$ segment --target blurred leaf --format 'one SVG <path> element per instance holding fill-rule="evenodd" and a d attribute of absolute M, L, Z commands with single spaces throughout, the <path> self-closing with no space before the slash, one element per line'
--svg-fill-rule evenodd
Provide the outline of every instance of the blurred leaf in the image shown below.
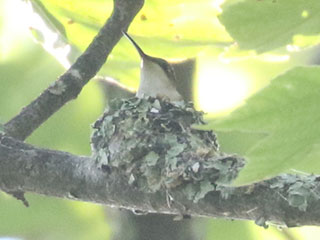
<path fill-rule="evenodd" d="M 26 34 L 19 41 L 18 53 L 13 51 L 12 56 L 5 61 L 2 61 L 0 65 L 0 80 L 1 84 L 0 91 L 0 100 L 1 118 L 4 122 L 8 120 L 20 111 L 20 109 L 29 103 L 34 99 L 55 80 L 63 72 L 63 68 L 56 62 L 54 58 L 44 51 L 39 45 L 34 43 Z M 91 131 L 90 126 L 102 111 L 102 92 L 100 96 L 98 83 L 91 81 L 83 90 L 76 100 L 71 102 L 55 114 L 48 120 L 27 139 L 28 142 L 39 145 L 43 147 L 52 148 L 71 152 L 77 154 L 90 154 L 90 145 L 89 140 Z"/>
<path fill-rule="evenodd" d="M 233 239 L 242 240 L 249 240 L 253 239 L 251 235 L 250 226 L 249 222 L 241 221 L 232 221 L 222 220 L 218 219 L 220 220 L 209 220 L 207 224 L 207 237 L 204 239 L 210 240 L 214 239 L 219 240 L 235 240 Z"/>
<path fill-rule="evenodd" d="M 268 135 L 264 133 L 249 132 L 241 131 L 214 131 L 217 133 L 219 144 L 221 145 L 219 149 L 223 152 L 236 153 L 240 155 L 245 155 L 250 148 L 256 143 L 260 141 Z M 242 140 L 245 139 L 245 141 Z"/>
<path fill-rule="evenodd" d="M 295 35 L 293 39 L 293 43 L 295 46 L 304 47 L 314 46 L 320 43 L 320 36 L 318 35 L 304 36 L 306 35 Z"/>
<path fill-rule="evenodd" d="M 129 31 L 137 42 L 148 54 L 160 57 L 169 58 L 183 58 L 192 57 L 205 48 L 214 46 L 223 49 L 231 40 L 219 22 L 216 16 L 219 13 L 210 0 L 191 1 L 177 0 L 165 1 L 153 0 L 145 1 L 145 5 L 131 25 Z M 113 5 L 113 1 L 97 0 L 84 0 L 75 2 L 71 0 L 62 1 L 48 0 L 39 0 L 50 14 L 60 21 L 66 31 L 70 43 L 83 51 L 89 44 L 111 13 Z M 101 70 L 99 74 L 113 77 L 122 81 L 131 87 L 137 87 L 137 83 L 139 70 L 139 56 L 135 50 L 125 38 L 115 47 L 107 62 Z"/>
<path fill-rule="evenodd" d="M 43 44 L 45 42 L 45 38 L 42 32 L 39 30 L 35 28 L 30 27 L 30 29 L 29 27 L 31 33 L 35 40 L 39 42 L 41 44 Z"/>
<path fill-rule="evenodd" d="M 288 172 L 292 170 L 303 171 L 318 174 L 320 173 L 320 165 L 319 161 L 320 153 L 320 128 L 318 124 L 320 117 L 319 105 L 320 89 L 320 67 L 298 67 L 289 71 L 273 80 L 270 85 L 246 101 L 246 105 L 235 111 L 226 118 L 214 121 L 208 127 L 225 133 L 224 139 L 229 140 L 222 143 L 225 151 L 237 151 L 247 158 L 248 161 L 246 167 L 241 172 L 235 184 L 245 184 L 271 177 L 283 172 Z"/>
<path fill-rule="evenodd" d="M 62 36 L 66 37 L 66 33 L 63 25 L 49 12 L 39 0 L 32 0 L 31 3 L 34 9 L 42 18 L 46 23 L 47 25 L 51 26 L 52 29 L 54 29 L 59 32 Z"/>
<path fill-rule="evenodd" d="M 85 1 L 79 1 L 75 2 L 71 0 L 60 1 L 48 0 L 30 0 L 37 4 L 41 2 L 41 10 L 45 9 L 45 11 L 41 11 L 40 14 L 45 21 L 47 22 L 51 16 L 55 21 L 52 25 L 56 26 L 58 21 L 59 22 L 58 26 L 62 26 L 64 28 L 55 28 L 58 30 L 64 29 L 62 30 L 64 31 L 59 33 L 63 36 L 64 34 L 68 39 L 69 43 L 74 45 L 78 47 L 83 51 L 88 45 L 91 41 L 94 36 L 102 25 L 106 17 L 110 15 L 112 8 L 112 1 L 103 1 L 99 0 Z M 34 9 L 38 12 L 38 9 Z"/>
<path fill-rule="evenodd" d="M 90 125 L 96 120 L 103 110 L 102 101 L 102 92 L 100 96 L 98 82 L 90 82 L 81 92 L 76 101 L 73 101 L 66 105 L 51 117 L 42 125 L 37 130 L 32 136 L 28 138 L 28 142 L 39 145 L 40 146 L 52 148 L 59 150 L 71 152 L 75 154 L 81 154 L 90 155 L 90 140 L 91 129 Z"/>
<path fill-rule="evenodd" d="M 201 47 L 212 44 L 217 40 L 221 42 L 231 40 L 223 30 L 216 17 L 217 13 L 217 9 L 212 6 L 212 2 L 208 0 L 192 1 L 175 0 L 167 1 L 151 0 L 146 2 L 142 10 L 137 16 L 130 29 L 136 34 L 147 38 L 150 47 L 159 54 L 163 54 L 163 49 L 161 46 L 171 50 L 167 53 L 176 52 L 185 57 L 186 51 L 189 52 L 183 45 L 189 45 L 191 49 L 197 45 Z M 46 0 L 40 0 L 50 13 L 60 20 L 67 32 L 68 37 L 72 43 L 84 50 L 97 32 L 109 16 L 113 7 L 113 1 L 95 0 L 94 1 L 84 0 L 76 3 L 71 0 L 62 1 Z M 160 43 L 160 49 L 153 46 L 155 42 Z M 153 39 L 151 44 L 148 38 Z M 192 51 L 194 56 L 196 52 Z M 173 44 L 179 42 L 179 44 Z"/>
<path fill-rule="evenodd" d="M 320 231 L 319 227 L 306 227 L 292 228 L 282 229 L 276 226 L 269 225 L 269 229 L 265 229 L 261 227 L 256 225 L 254 222 L 234 220 L 235 221 L 219 220 L 210 220 L 208 225 L 208 229 L 209 233 L 206 239 L 209 240 L 235 240 L 233 239 L 242 240 L 271 240 L 269 239 L 283 240 L 296 239 L 311 240 L 315 239 L 315 236 L 319 236 Z"/>
<path fill-rule="evenodd" d="M 208 233 L 205 239 L 210 240 L 235 240 L 233 239 L 242 240 L 268 240 L 272 239 L 281 240 L 288 240 L 288 236 L 292 236 L 295 240 L 295 235 L 291 234 L 292 229 L 286 229 L 286 233 L 282 232 L 285 230 L 279 228 L 275 226 L 271 226 L 267 229 L 261 228 L 263 227 L 258 226 L 251 221 L 246 221 L 232 220 L 234 221 L 226 220 L 219 219 L 217 220 L 209 220 L 207 225 L 207 229 Z M 309 239 L 314 239 L 314 235 Z M 302 240 L 306 238 L 301 237 Z M 302 229 L 300 228 L 294 228 L 297 229 Z"/>
<path fill-rule="evenodd" d="M 259 52 L 263 52 L 275 49 L 286 45 L 292 43 L 292 39 L 295 34 L 308 35 L 315 35 L 320 33 L 319 25 L 320 23 L 320 15 L 318 14 L 320 10 L 320 1 L 316 0 L 300 1 L 302 0 L 263 0 L 259 1 L 245 0 L 243 1 L 236 0 L 232 1 L 228 1 L 222 6 L 223 10 L 223 14 L 219 18 L 230 34 L 242 49 L 253 49 Z"/>
<path fill-rule="evenodd" d="M 27 194 L 27 198 L 31 205 L 29 208 L 25 208 L 20 202 L 0 192 L 0 236 L 18 236 L 22 239 L 71 239 L 107 239 L 109 232 L 108 224 L 106 223 L 103 208 L 96 205 L 55 199 L 47 197 L 33 196 Z M 9 57 L 0 60 L 0 96 L 1 122 L 8 120 L 19 112 L 21 108 L 28 104 L 53 82 L 64 71 L 56 60 L 42 49 L 40 45 L 36 44 L 26 35 L 21 34 L 17 41 L 18 47 L 11 51 Z M 90 132 L 90 125 L 102 111 L 102 98 L 99 94 L 97 83 L 91 81 L 83 90 L 77 99 L 66 105 L 38 129 L 27 141 L 41 146 L 83 154 L 90 154 L 89 138 Z M 9 25 L 10 21 L 5 23 Z M 2 19 L 0 15 L 0 23 Z"/>
<path fill-rule="evenodd" d="M 69 44 L 69 40 L 67 38 L 66 31 L 62 23 L 57 20 L 46 8 L 39 0 L 30 0 L 31 4 L 30 11 L 26 4 L 26 12 L 32 11 L 32 18 L 35 20 L 37 16 L 39 19 L 35 21 L 29 21 L 29 29 L 31 33 L 35 40 L 43 46 L 45 50 L 55 57 L 65 68 L 69 68 L 70 66 L 80 54 L 78 48 L 73 45 Z M 26 14 L 24 17 L 30 18 L 31 16 Z"/>
<path fill-rule="evenodd" d="M 105 220 L 105 216 L 103 212 L 102 206 L 86 203 L 76 202 L 27 194 L 27 198 L 30 204 L 29 208 L 24 207 L 20 202 L 5 194 L 0 193 L 0 217 L 1 221 L 0 230 L 0 236 L 20 236 L 24 239 L 28 239 L 39 240 L 44 239 L 48 240 L 61 239 L 77 240 L 96 239 L 107 239 L 110 232 L 108 225 Z"/>
<path fill-rule="evenodd" d="M 14 51 L 12 51 L 10 57 L 0 63 L 0 80 L 1 84 L 0 91 L 0 106 L 2 117 L 4 121 L 8 120 L 20 111 L 20 109 L 30 102 L 36 97 L 52 82 L 61 74 L 63 70 L 60 65 L 38 45 L 34 43 L 31 39 L 26 36 L 17 43 L 20 46 Z"/>

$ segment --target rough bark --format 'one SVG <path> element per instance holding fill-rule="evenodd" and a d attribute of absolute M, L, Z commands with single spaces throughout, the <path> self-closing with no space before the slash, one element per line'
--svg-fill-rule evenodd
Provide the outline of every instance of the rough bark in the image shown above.
<path fill-rule="evenodd" d="M 229 192 L 228 196 L 222 195 L 220 190 L 212 191 L 197 203 L 186 199 L 184 195 L 179 189 L 170 191 L 170 195 L 174 199 L 170 205 L 167 201 L 167 194 L 164 190 L 153 193 L 142 192 L 128 184 L 127 179 L 116 171 L 106 171 L 99 169 L 90 157 L 78 156 L 63 152 L 37 148 L 1 134 L 0 141 L 0 188 L 6 191 L 13 191 L 20 190 L 50 196 L 104 204 L 108 206 L 144 212 L 178 215 L 203 216 L 217 218 L 254 220 L 257 224 L 265 226 L 267 221 L 286 226 L 320 225 L 320 202 L 318 198 L 320 190 L 320 179 L 314 176 L 303 176 L 285 175 L 248 186 L 224 189 L 224 193 Z M 303 189 L 299 188 L 297 184 L 303 187 Z"/>

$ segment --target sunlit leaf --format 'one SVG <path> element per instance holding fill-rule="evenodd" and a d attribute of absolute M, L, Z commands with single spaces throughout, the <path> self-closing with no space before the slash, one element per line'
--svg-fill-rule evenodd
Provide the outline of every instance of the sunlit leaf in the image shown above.
<path fill-rule="evenodd" d="M 242 155 L 247 158 L 247 164 L 244 170 L 242 170 L 235 184 L 244 184 L 268 178 L 283 172 L 301 171 L 311 173 L 320 174 L 320 128 L 318 122 L 320 118 L 319 102 L 320 92 L 320 68 L 316 67 L 298 67 L 289 71 L 273 80 L 270 85 L 249 99 L 245 105 L 226 118 L 214 121 L 210 125 L 210 127 L 223 133 L 220 142 L 225 151 L 240 153 Z"/>
<path fill-rule="evenodd" d="M 129 32 L 138 43 L 148 54 L 169 59 L 178 59 L 196 56 L 200 51 L 213 46 L 222 49 L 232 41 L 216 17 L 218 13 L 217 7 L 213 5 L 212 1 L 206 0 L 194 1 L 174 0 L 168 1 L 150 0 L 145 2 L 143 9 L 139 12 L 129 28 Z M 113 7 L 113 1 L 98 0 L 88 1 L 90 0 L 77 1 L 67 0 L 63 1 L 47 0 L 39 0 L 50 14 L 60 21 L 66 31 L 66 34 L 70 43 L 83 51 L 89 44 L 110 15 Z M 137 53 L 127 40 L 123 39 L 114 49 L 107 62 L 100 71 L 100 75 L 105 75 L 113 77 L 125 83 L 131 87 L 136 87 L 137 85 L 139 63 L 140 59 Z"/>
<path fill-rule="evenodd" d="M 240 1 L 228 1 L 222 6 L 223 10 L 223 14 L 219 18 L 226 28 L 230 35 L 234 38 L 241 48 L 248 49 L 252 49 L 258 52 L 263 52 L 284 46 L 288 44 L 292 43 L 292 39 L 295 34 L 310 35 L 315 35 L 320 33 L 319 25 L 320 21 L 320 15 L 318 14 L 320 10 L 320 2 L 316 0 L 300 1 L 302 0 L 268 0 L 254 1 L 250 0 Z"/>
<path fill-rule="evenodd" d="M 34 9 L 37 13 L 41 15 L 42 19 L 49 25 L 51 25 L 51 27 L 56 29 L 62 36 L 66 37 L 66 34 L 64 26 L 49 12 L 39 0 L 33 0 L 31 3 Z"/>

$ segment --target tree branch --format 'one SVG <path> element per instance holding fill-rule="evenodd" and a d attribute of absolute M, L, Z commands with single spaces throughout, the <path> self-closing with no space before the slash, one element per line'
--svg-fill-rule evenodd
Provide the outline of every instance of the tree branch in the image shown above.
<path fill-rule="evenodd" d="M 161 189 L 154 193 L 148 193 L 138 189 L 128 183 L 128 178 L 115 168 L 99 168 L 94 159 L 83 156 L 76 156 L 68 153 L 38 148 L 16 140 L 0 133 L 0 189 L 7 192 L 20 193 L 25 191 L 57 197 L 100 203 L 110 206 L 156 213 L 213 217 L 254 220 L 261 226 L 266 226 L 266 221 L 288 226 L 313 225 L 320 225 L 320 178 L 312 175 L 306 176 L 284 175 L 252 185 L 237 188 L 223 187 L 210 191 L 196 203 L 188 199 L 183 191 L 179 191 L 178 187 L 167 190 Z M 42 93 L 39 97 L 26 107 L 14 118 L 5 124 L 5 132 L 9 135 L 22 140 L 28 136 L 57 110 L 67 102 L 77 97 L 83 87 L 98 71 L 121 36 L 121 30 L 126 30 L 132 20 L 143 4 L 143 0 L 114 0 L 115 4 L 112 15 L 85 52 L 77 60 L 66 73 L 61 76 L 56 82 Z M 201 159 L 201 155 L 193 156 Z"/>
<path fill-rule="evenodd" d="M 139 210 L 156 213 L 177 214 L 186 214 L 194 216 L 202 216 L 235 219 L 255 220 L 257 224 L 264 226 L 266 221 L 288 226 L 313 225 L 320 225 L 320 202 L 318 197 L 302 197 L 311 194 L 319 197 L 320 179 L 314 176 L 302 177 L 291 175 L 285 175 L 248 186 L 234 188 L 228 187 L 210 192 L 197 203 L 187 200 L 183 192 L 173 189 L 169 194 L 174 200 L 169 207 L 167 200 L 168 193 L 163 190 L 153 193 L 142 192 L 128 183 L 127 179 L 115 169 L 105 171 L 97 167 L 95 162 L 91 157 L 77 156 L 68 153 L 38 148 L 13 139 L 4 135 L 0 135 L 0 188 L 6 191 L 25 191 L 57 197 L 99 203 L 114 207 Z M 292 191 L 298 182 L 303 188 L 304 195 L 299 195 L 298 187 Z M 222 192 L 229 192 L 228 197 L 223 199 Z M 289 201 L 294 196 L 299 197 L 294 201 Z M 300 198 L 300 204 L 295 204 Z"/>
<path fill-rule="evenodd" d="M 27 106 L 21 110 L 19 114 L 4 125 L 5 132 L 12 137 L 23 140 L 27 137 L 53 114 L 69 101 L 77 97 L 83 87 L 99 70 L 106 60 L 108 56 L 121 37 L 122 35 L 121 30 L 126 30 L 134 17 L 143 6 L 144 0 L 114 0 L 114 9 L 112 15 L 101 29 L 98 34 L 86 50 L 66 72 L 53 84 L 43 92 L 40 96 Z"/>

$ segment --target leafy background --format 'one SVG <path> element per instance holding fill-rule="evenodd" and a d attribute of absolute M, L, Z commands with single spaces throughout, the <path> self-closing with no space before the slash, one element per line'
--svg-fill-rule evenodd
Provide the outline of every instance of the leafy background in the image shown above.
<path fill-rule="evenodd" d="M 195 101 L 197 107 L 208 112 L 206 129 L 213 129 L 217 131 L 222 150 L 239 154 L 246 157 L 248 163 L 234 184 L 247 184 L 274 176 L 284 172 L 297 173 L 320 173 L 319 148 L 318 106 L 320 90 L 319 66 L 309 66 L 317 63 L 320 19 L 319 15 L 320 3 L 316 0 L 303 1 L 297 0 L 228 0 L 219 7 L 220 1 L 198 0 L 148 0 L 130 27 L 129 32 L 148 54 L 171 59 L 197 57 L 197 70 L 195 80 Z M 43 0 L 24 1 L 14 0 L 0 0 L 0 122 L 6 122 L 58 77 L 65 69 L 86 47 L 110 14 L 112 9 L 112 1 L 99 0 L 65 1 Z M 101 206 L 27 194 L 31 207 L 27 209 L 20 203 L 1 192 L 0 197 L 0 236 L 12 236 L 27 239 L 105 239 L 110 235 L 109 220 Z M 90 125 L 102 113 L 104 106 L 103 94 L 96 81 L 91 81 L 76 100 L 68 104 L 38 129 L 27 141 L 35 145 L 82 154 L 90 154 Z M 206 239 L 271 239 L 288 239 L 288 235 L 296 239 L 312 239 L 319 229 L 306 227 L 293 230 L 280 231 L 276 228 L 262 229 L 249 222 L 211 220 L 204 223 L 207 227 Z M 113 77 L 131 88 L 137 88 L 139 75 L 139 57 L 127 40 L 121 40 L 114 50 L 99 74 Z M 34 10 L 41 18 L 45 27 L 39 27 L 37 21 L 31 22 L 32 16 L 27 14 L 28 8 L 22 2 L 32 4 Z M 236 101 L 224 105 L 230 98 Z M 62 51 L 69 48 L 70 52 Z"/>

